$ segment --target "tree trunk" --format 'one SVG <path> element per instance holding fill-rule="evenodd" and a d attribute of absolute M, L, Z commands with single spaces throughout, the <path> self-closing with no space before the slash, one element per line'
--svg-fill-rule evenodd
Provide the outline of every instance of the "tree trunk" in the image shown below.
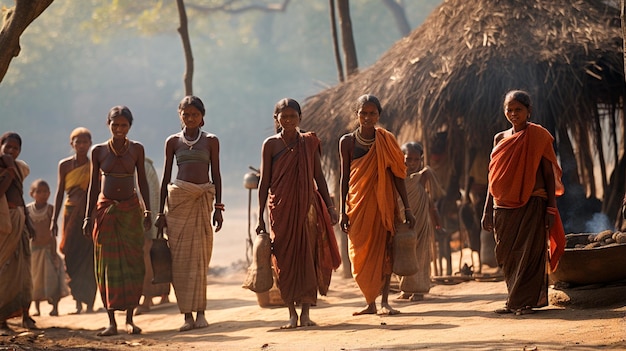
<path fill-rule="evenodd" d="M 382 0 L 383 4 L 391 11 L 395 21 L 395 23 L 400 33 L 403 37 L 407 36 L 411 31 L 411 27 L 406 16 L 405 10 L 403 6 L 394 0 Z"/>
<path fill-rule="evenodd" d="M 330 15 L 331 29 L 331 33 L 333 44 L 333 48 L 338 75 L 338 79 L 340 83 L 344 82 L 344 75 L 343 66 L 340 54 L 338 37 L 336 25 L 335 6 L 335 0 L 329 0 Z"/>
<path fill-rule="evenodd" d="M 188 22 L 185 7 L 184 0 L 176 0 L 177 4 L 180 24 L 178 31 L 180 34 L 183 46 L 185 59 L 185 71 L 183 77 L 185 91 L 185 95 L 193 95 L 193 84 L 194 62 L 190 41 L 188 27 Z"/>
<path fill-rule="evenodd" d="M 358 72 L 358 66 L 357 57 L 353 33 L 350 14 L 349 4 L 349 0 L 338 0 L 338 10 L 341 28 L 342 44 L 344 54 L 346 69 L 346 73 L 348 78 L 352 76 Z"/>
<path fill-rule="evenodd" d="M 15 7 L 6 10 L 0 32 L 0 82 L 2 81 L 7 72 L 12 59 L 18 56 L 20 51 L 20 45 L 19 41 L 22 34 L 31 23 L 42 13 L 43 13 L 54 0 L 15 0 Z"/>

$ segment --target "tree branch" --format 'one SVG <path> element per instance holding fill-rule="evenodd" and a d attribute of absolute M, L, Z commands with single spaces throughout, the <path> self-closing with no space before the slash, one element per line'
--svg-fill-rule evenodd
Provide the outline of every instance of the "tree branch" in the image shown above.
<path fill-rule="evenodd" d="M 0 32 L 0 82 L 2 81 L 13 58 L 17 57 L 20 52 L 20 37 L 29 25 L 42 13 L 43 13 L 54 0 L 15 0 L 15 6 L 6 10 L 3 16 L 3 23 Z"/>
<path fill-rule="evenodd" d="M 185 61 L 185 71 L 183 77 L 185 91 L 185 95 L 193 95 L 193 82 L 194 62 L 188 29 L 188 21 L 186 13 L 184 1 L 182 0 L 178 0 L 176 1 L 178 9 L 180 26 L 179 25 L 178 31 L 181 37 L 184 51 Z"/>

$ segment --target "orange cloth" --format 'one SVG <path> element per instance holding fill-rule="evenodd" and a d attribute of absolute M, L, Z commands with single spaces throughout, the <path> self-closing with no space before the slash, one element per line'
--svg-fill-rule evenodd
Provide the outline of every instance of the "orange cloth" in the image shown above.
<path fill-rule="evenodd" d="M 562 170 L 558 164 L 556 155 L 552 145 L 554 138 L 546 129 L 537 124 L 529 123 L 527 128 L 503 139 L 495 146 L 491 154 L 491 161 L 489 165 L 489 190 L 494 199 L 494 203 L 497 207 L 508 208 L 518 208 L 525 205 L 534 191 L 536 175 L 542 158 L 549 160 L 553 166 L 555 186 L 555 196 L 561 196 L 564 192 L 564 187 L 561 180 Z M 560 217 L 557 210 L 554 224 L 550 232 L 551 269 L 555 269 L 559 259 L 564 251 L 565 243 L 565 235 Z"/>
<path fill-rule="evenodd" d="M 348 235 L 349 239 L 349 253 L 353 268 L 352 273 L 368 304 L 372 303 L 381 292 L 383 287 L 385 275 L 391 274 L 391 254 L 387 248 L 394 231 L 394 219 L 397 195 L 394 187 L 393 176 L 404 178 L 406 174 L 406 167 L 404 163 L 404 156 L 392 134 L 384 129 L 377 127 L 375 142 L 367 154 L 360 158 L 352 160 L 350 172 L 349 189 L 347 199 L 347 213 L 350 223 Z"/>

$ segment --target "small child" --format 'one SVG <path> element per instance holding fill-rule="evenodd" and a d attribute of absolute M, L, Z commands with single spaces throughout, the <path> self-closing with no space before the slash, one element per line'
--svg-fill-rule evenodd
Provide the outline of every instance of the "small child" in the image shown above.
<path fill-rule="evenodd" d="M 31 271 L 33 286 L 32 299 L 35 303 L 36 311 L 35 316 L 40 316 L 40 301 L 48 301 L 53 307 L 49 316 L 58 316 L 58 303 L 61 298 L 69 294 L 65 277 L 65 272 L 61 257 L 57 253 L 56 239 L 50 231 L 50 224 L 53 213 L 53 206 L 48 201 L 50 194 L 50 187 L 46 181 L 39 179 L 31 183 L 30 194 L 35 201 L 28 204 L 27 208 L 34 232 L 31 244 Z"/>

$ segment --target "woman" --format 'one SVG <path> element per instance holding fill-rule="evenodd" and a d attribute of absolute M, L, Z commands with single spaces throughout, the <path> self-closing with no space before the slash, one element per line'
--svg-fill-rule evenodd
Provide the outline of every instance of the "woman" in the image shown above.
<path fill-rule="evenodd" d="M 529 122 L 532 110 L 532 103 L 528 93 L 520 90 L 514 90 L 507 93 L 504 99 L 504 114 L 513 127 L 496 134 L 489 167 L 489 188 L 482 220 L 482 228 L 488 231 L 494 231 L 496 244 L 495 251 L 497 263 L 502 268 L 508 291 L 508 298 L 504 308 L 497 309 L 495 313 L 513 313 L 520 315 L 534 313 L 533 309 L 548 305 L 547 289 L 548 285 L 548 275 L 546 270 L 548 233 L 553 241 L 550 246 L 551 255 L 550 266 L 555 270 L 558 259 L 564 248 L 564 234 L 556 206 L 556 196 L 562 195 L 564 190 L 561 181 L 561 171 L 552 145 L 554 140 L 550 133 L 540 125 Z"/>
<path fill-rule="evenodd" d="M 22 327 L 29 329 L 35 329 L 35 322 L 29 315 L 29 307 L 32 299 L 31 256 L 29 245 L 29 238 L 34 232 L 30 226 L 23 196 L 23 180 L 28 176 L 30 169 L 24 161 L 18 159 L 22 145 L 22 140 L 18 133 L 6 132 L 0 138 L 0 197 L 4 196 L 6 200 L 3 205 L 6 212 L 0 220 L 4 220 L 0 229 L 0 281 L 0 335 L 5 336 L 11 335 L 12 331 L 7 324 L 7 319 L 18 316 L 22 316 Z"/>
<path fill-rule="evenodd" d="M 138 305 L 142 292 L 144 273 L 143 251 L 144 233 L 151 225 L 151 216 L 148 185 L 145 170 L 145 152 L 142 144 L 128 139 L 127 135 L 133 123 L 132 112 L 125 106 L 115 106 L 109 111 L 107 122 L 112 136 L 107 142 L 95 145 L 91 153 L 91 173 L 87 204 L 83 228 L 84 235 L 93 234 L 96 279 L 109 319 L 109 326 L 96 335 L 101 336 L 109 336 L 118 334 L 114 313 L 117 309 L 126 311 L 126 333 L 131 334 L 139 334 L 142 330 L 133 323 L 133 310 Z M 143 210 L 135 189 L 135 172 L 145 209 Z"/>
<path fill-rule="evenodd" d="M 54 205 L 54 211 L 50 227 L 53 235 L 57 237 L 58 229 L 57 220 L 63 208 L 63 234 L 59 250 L 64 254 L 66 270 L 69 277 L 69 286 L 76 305 L 76 314 L 82 313 L 85 304 L 87 313 L 92 313 L 97 288 L 94 270 L 94 254 L 92 237 L 82 235 L 82 226 L 84 218 L 87 199 L 87 194 L 90 178 L 90 165 L 88 153 L 92 143 L 91 131 L 83 127 L 77 127 L 70 133 L 70 144 L 74 152 L 72 156 L 62 159 L 58 165 L 57 187 Z M 64 192 L 68 195 L 63 205 Z"/>
<path fill-rule="evenodd" d="M 213 236 L 212 223 L 216 225 L 215 232 L 220 231 L 223 222 L 222 213 L 225 205 L 221 203 L 222 197 L 222 190 L 219 153 L 219 140 L 215 135 L 204 132 L 201 128 L 204 124 L 205 108 L 203 103 L 197 96 L 185 96 L 178 105 L 178 114 L 183 127 L 181 132 L 169 136 L 165 142 L 165 158 L 160 197 L 159 211 L 155 224 L 161 233 L 166 226 L 172 257 L 173 286 L 179 309 L 184 315 L 184 323 L 178 331 L 186 331 L 197 328 L 205 328 L 209 326 L 205 316 L 207 275 L 213 247 Z M 175 181 L 170 184 L 174 159 L 176 159 L 178 170 Z M 196 319 L 192 318 L 196 311 Z M 164 208 L 167 200 L 167 210 Z"/>
<path fill-rule="evenodd" d="M 322 171 L 320 159 L 320 141 L 314 133 L 302 133 L 298 130 L 301 119 L 300 105 L 294 99 L 284 98 L 276 103 L 274 111 L 275 122 L 280 126 L 280 132 L 266 139 L 262 147 L 262 160 L 260 169 L 259 198 L 259 216 L 256 230 L 257 234 L 266 232 L 264 213 L 268 201 L 271 234 L 275 261 L 274 267 L 278 275 L 278 285 L 282 299 L 289 309 L 289 322 L 280 329 L 289 329 L 317 325 L 310 318 L 310 306 L 316 304 L 318 290 L 323 296 L 327 293 L 332 272 L 341 263 L 332 225 L 337 223 L 338 218 L 336 209 L 329 194 L 327 184 Z M 301 304 L 301 313 L 298 317 L 296 304 Z"/>
<path fill-rule="evenodd" d="M 395 314 L 400 313 L 389 305 L 388 300 L 392 263 L 391 245 L 394 232 L 394 220 L 397 208 L 396 197 L 398 193 L 405 208 L 405 217 L 411 229 L 415 227 L 415 219 L 408 202 L 405 183 L 406 169 L 404 162 L 404 156 L 393 134 L 382 128 L 377 126 L 382 110 L 380 102 L 375 96 L 367 94 L 358 97 L 354 111 L 359 126 L 355 131 L 342 136 L 339 146 L 341 161 L 341 217 L 340 224 L 343 231 L 348 234 L 349 244 L 349 253 L 352 264 L 352 273 L 365 298 L 367 306 L 353 315 L 378 313 L 375 300 L 382 293 L 380 314 Z"/>

